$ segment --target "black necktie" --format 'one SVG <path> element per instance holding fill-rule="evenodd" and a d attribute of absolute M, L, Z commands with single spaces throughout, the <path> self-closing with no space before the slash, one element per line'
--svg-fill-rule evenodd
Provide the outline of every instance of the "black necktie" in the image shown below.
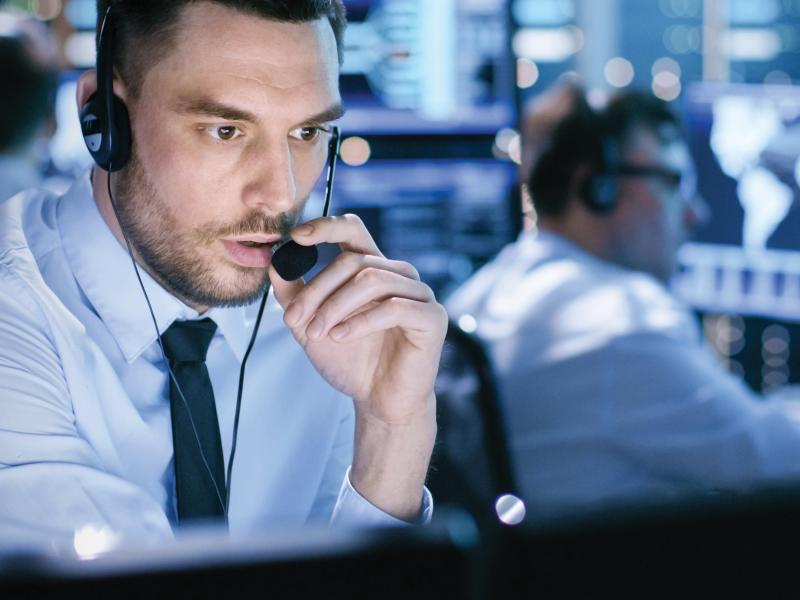
<path fill-rule="evenodd" d="M 224 462 L 214 396 L 205 361 L 208 348 L 217 326 L 210 318 L 197 321 L 175 321 L 162 336 L 165 352 L 186 402 L 184 402 L 174 382 L 170 377 L 170 394 L 178 516 L 179 522 L 184 523 L 190 520 L 218 518 L 224 514 L 225 485 Z"/>

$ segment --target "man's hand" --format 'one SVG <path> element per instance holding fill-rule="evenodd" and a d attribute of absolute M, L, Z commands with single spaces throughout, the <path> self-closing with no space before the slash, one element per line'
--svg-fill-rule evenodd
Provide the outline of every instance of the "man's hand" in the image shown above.
<path fill-rule="evenodd" d="M 356 411 L 356 439 L 351 481 L 355 488 L 374 505 L 399 518 L 414 519 L 419 511 L 424 482 L 436 432 L 434 385 L 447 324 L 445 311 L 411 265 L 384 258 L 361 221 L 355 214 L 338 217 L 325 217 L 308 222 L 293 230 L 292 237 L 299 244 L 337 243 L 343 252 L 309 283 L 285 281 L 270 267 L 270 277 L 276 297 L 285 310 L 284 320 L 317 369 L 332 386 L 354 399 Z"/>

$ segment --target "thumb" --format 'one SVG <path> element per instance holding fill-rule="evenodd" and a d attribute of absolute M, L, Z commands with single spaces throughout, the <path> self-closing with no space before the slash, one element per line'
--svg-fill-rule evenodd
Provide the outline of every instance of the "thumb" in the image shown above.
<path fill-rule="evenodd" d="M 271 264 L 268 273 L 269 279 L 274 292 L 275 297 L 283 309 L 286 309 L 300 291 L 306 286 L 302 278 L 292 281 L 286 281 L 279 275 Z"/>

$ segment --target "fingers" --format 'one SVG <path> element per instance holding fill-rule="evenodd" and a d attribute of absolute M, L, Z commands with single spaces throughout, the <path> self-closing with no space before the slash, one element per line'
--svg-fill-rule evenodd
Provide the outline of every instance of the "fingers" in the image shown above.
<path fill-rule="evenodd" d="M 312 289 L 312 283 L 306 286 L 291 305 L 285 316 L 286 323 L 297 329 L 305 329 L 305 336 L 312 340 L 318 340 L 324 337 L 341 322 L 375 304 L 390 299 L 403 299 L 421 303 L 431 303 L 435 301 L 433 293 L 429 287 L 423 283 L 392 271 L 373 267 L 369 267 L 361 270 L 331 294 Z M 369 257 L 375 260 L 385 260 L 374 257 Z"/>
<path fill-rule="evenodd" d="M 292 231 L 292 238 L 298 243 L 305 246 L 322 243 L 339 243 L 341 250 L 382 257 L 381 253 L 364 224 L 358 216 L 351 214 L 347 215 L 323 217 L 309 221 L 299 226 Z"/>
<path fill-rule="evenodd" d="M 407 262 L 385 259 L 361 220 L 353 214 L 337 217 L 325 217 L 304 223 L 293 230 L 292 237 L 299 244 L 337 243 L 344 250 L 333 262 L 308 283 L 283 281 L 271 267 L 270 274 L 277 299 L 285 309 L 284 320 L 300 339 L 320 340 L 335 330 L 338 337 L 346 338 L 351 327 L 357 332 L 366 331 L 380 322 L 403 324 L 407 317 L 411 318 L 413 329 L 426 329 L 429 324 L 409 316 L 414 312 L 419 318 L 421 307 L 423 313 L 433 311 L 430 326 L 439 327 L 435 316 L 444 310 L 437 304 L 430 288 L 422 282 L 416 269 Z M 390 316 L 396 309 L 399 315 Z"/>
<path fill-rule="evenodd" d="M 330 336 L 338 342 L 351 342 L 367 336 L 373 333 L 397 327 L 412 332 L 416 331 L 426 333 L 446 330 L 447 315 L 444 308 L 436 302 L 420 302 L 405 298 L 394 297 L 384 301 L 367 310 L 358 313 L 331 329 Z"/>
<path fill-rule="evenodd" d="M 315 314 L 324 301 L 338 290 L 347 282 L 357 276 L 364 278 L 371 278 L 370 270 L 382 270 L 415 281 L 419 282 L 419 274 L 409 263 L 391 260 L 380 257 L 349 252 L 343 252 L 324 270 L 302 288 L 296 290 L 292 296 L 291 307 L 287 307 L 287 324 L 297 326 L 301 325 Z"/>
<path fill-rule="evenodd" d="M 273 266 L 269 267 L 268 275 L 275 297 L 283 309 L 286 309 L 305 286 L 302 278 L 294 281 L 287 281 L 281 278 Z"/>
<path fill-rule="evenodd" d="M 282 279 L 274 268 L 270 267 L 269 278 L 275 292 L 275 296 L 283 308 L 287 308 L 295 299 L 298 293 L 305 288 L 310 288 L 306 295 L 312 298 L 322 298 L 333 293 L 348 279 L 367 268 L 378 268 L 393 272 L 408 278 L 419 281 L 420 277 L 418 272 L 413 266 L 406 262 L 387 259 L 379 256 L 360 254 L 348 251 L 342 253 L 324 270 L 319 273 L 307 284 L 300 280 L 289 282 Z M 305 312 L 316 309 L 319 305 L 311 303 L 305 306 Z"/>
<path fill-rule="evenodd" d="M 358 276 L 363 285 L 365 279 L 370 278 L 376 285 L 380 284 L 372 271 L 380 270 L 400 276 L 409 280 L 419 282 L 419 275 L 415 268 L 408 263 L 401 261 L 395 261 L 376 256 L 359 254 L 352 252 L 343 252 L 324 270 L 296 293 L 292 302 L 292 306 L 288 307 L 287 324 L 298 326 L 308 320 L 317 312 L 324 301 L 352 279 Z"/>

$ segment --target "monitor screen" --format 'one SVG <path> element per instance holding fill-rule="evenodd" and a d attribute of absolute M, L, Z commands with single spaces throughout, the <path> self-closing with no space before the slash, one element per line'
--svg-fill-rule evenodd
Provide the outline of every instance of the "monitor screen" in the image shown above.
<path fill-rule="evenodd" d="M 698 191 L 710 207 L 710 219 L 697 231 L 695 243 L 687 244 L 679 253 L 683 271 L 676 280 L 676 291 L 699 308 L 800 320 L 800 212 L 797 208 L 800 192 L 800 87 L 731 84 L 697 84 L 688 88 L 684 103 L 684 115 L 690 145 L 698 172 Z"/>
<path fill-rule="evenodd" d="M 515 164 L 491 160 L 448 159 L 444 160 L 376 160 L 359 167 L 342 166 L 337 172 L 332 213 L 353 212 L 361 216 L 381 249 L 389 258 L 409 261 L 418 269 L 422 278 L 442 297 L 454 286 L 466 279 L 474 270 L 492 258 L 515 234 L 509 214 L 515 209 L 511 199 L 516 175 Z"/>
<path fill-rule="evenodd" d="M 493 133 L 514 123 L 514 73 L 508 40 L 508 9 L 506 0 L 437 0 L 433 2 L 402 0 L 346 0 L 349 22 L 345 36 L 341 89 L 347 114 L 342 121 L 342 129 L 352 133 L 394 134 L 399 133 Z"/>

